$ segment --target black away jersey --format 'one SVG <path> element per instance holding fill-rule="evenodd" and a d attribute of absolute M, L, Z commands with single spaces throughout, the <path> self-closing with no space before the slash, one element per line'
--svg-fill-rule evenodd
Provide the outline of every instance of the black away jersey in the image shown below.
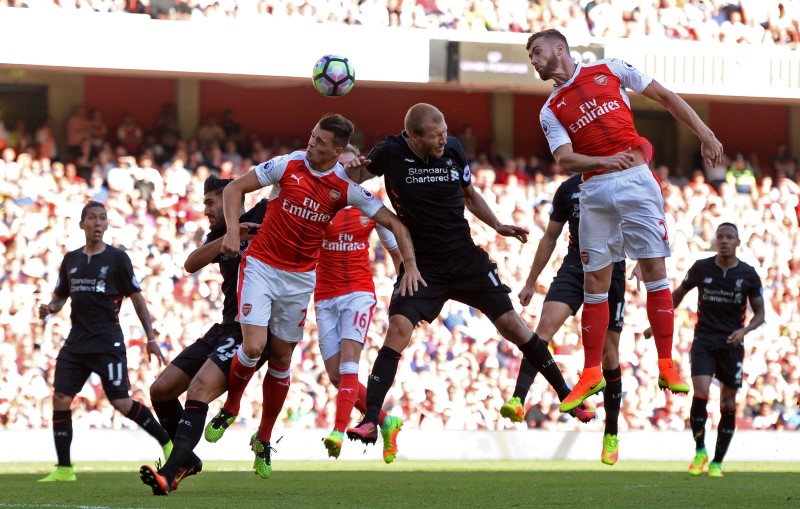
<path fill-rule="evenodd" d="M 551 221 L 563 223 L 568 223 L 569 238 L 568 243 L 568 250 L 563 263 L 566 265 L 574 265 L 582 267 L 579 251 L 579 225 L 580 211 L 579 198 L 580 192 L 579 187 L 582 180 L 580 174 L 575 174 L 559 185 L 554 195 L 550 216 Z"/>
<path fill-rule="evenodd" d="M 242 255 L 249 245 L 249 241 L 242 241 L 239 252 L 236 256 L 228 256 L 220 253 L 213 262 L 218 264 L 223 281 L 221 287 L 224 295 L 223 306 L 223 318 L 221 323 L 234 323 L 238 312 L 237 291 L 237 285 L 239 266 Z M 240 223 L 246 222 L 262 224 L 266 212 L 268 200 L 264 198 L 253 207 L 241 215 L 239 219 Z M 210 231 L 207 236 L 204 245 L 225 235 L 225 230 L 217 231 Z"/>
<path fill-rule="evenodd" d="M 725 338 L 735 330 L 743 327 L 748 300 L 762 295 L 762 283 L 754 268 L 741 260 L 733 267 L 724 270 L 716 264 L 714 256 L 694 262 L 681 285 L 686 291 L 698 287 L 698 317 L 695 329 L 698 337 Z"/>
<path fill-rule="evenodd" d="M 141 291 L 139 284 L 134 274 L 130 259 L 125 252 L 107 244 L 103 252 L 89 256 L 84 253 L 82 248 L 67 253 L 62 262 L 54 294 L 60 297 L 68 297 L 72 300 L 70 317 L 72 326 L 64 346 L 74 353 L 93 353 L 126 350 L 118 315 L 123 298 Z"/>
<path fill-rule="evenodd" d="M 385 185 L 389 198 L 396 213 L 403 223 L 410 231 L 416 254 L 419 259 L 445 258 L 474 246 L 469 225 L 464 215 L 465 204 L 462 188 L 470 185 L 471 177 L 466 155 L 462 145 L 454 136 L 448 136 L 442 157 L 422 159 L 411 150 L 404 132 L 398 135 L 391 135 L 373 148 L 367 157 L 372 161 L 368 169 L 372 174 L 384 177 Z"/>

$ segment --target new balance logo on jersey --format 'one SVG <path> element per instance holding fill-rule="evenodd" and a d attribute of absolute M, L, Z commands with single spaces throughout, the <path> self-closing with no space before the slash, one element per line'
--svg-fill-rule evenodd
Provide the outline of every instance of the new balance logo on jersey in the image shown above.
<path fill-rule="evenodd" d="M 409 158 L 405 158 L 404 161 L 405 162 L 412 163 L 416 162 L 414 160 Z"/>
<path fill-rule="evenodd" d="M 70 269 L 69 274 L 71 275 L 76 273 L 78 269 L 77 267 L 72 267 L 74 268 Z"/>
<path fill-rule="evenodd" d="M 192 427 L 192 425 L 191 421 L 184 419 L 180 419 L 179 421 L 179 425 L 184 425 L 188 427 Z"/>
<path fill-rule="evenodd" d="M 709 277 L 705 277 L 703 281 L 704 284 L 709 284 L 713 283 L 713 278 Z"/>
<path fill-rule="evenodd" d="M 294 179 L 295 179 L 297 184 L 300 185 L 302 177 L 303 176 L 298 176 L 294 174 L 290 174 L 290 177 Z"/>

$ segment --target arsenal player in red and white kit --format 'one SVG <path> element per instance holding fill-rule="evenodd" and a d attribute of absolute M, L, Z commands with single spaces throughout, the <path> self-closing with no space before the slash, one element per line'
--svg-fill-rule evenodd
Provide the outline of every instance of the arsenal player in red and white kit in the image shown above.
<path fill-rule="evenodd" d="M 373 231 L 377 233 L 381 244 L 390 254 L 397 274 L 401 263 L 398 246 L 393 234 L 382 226 L 377 224 L 357 208 L 347 207 L 339 212 L 327 226 L 317 269 L 317 284 L 314 295 L 320 349 L 329 380 L 338 388 L 334 429 L 323 441 L 330 457 L 338 458 L 346 429 L 354 407 L 366 413 L 366 388 L 358 379 L 360 358 L 376 303 L 375 288 L 369 257 L 370 236 Z M 391 438 L 384 441 L 384 448 L 390 449 L 384 458 L 389 464 L 397 454 L 396 433 L 403 425 L 399 417 L 386 415 L 382 410 L 378 422 Z M 339 162 L 343 165 L 357 157 L 356 149 L 349 145 L 339 158 Z"/>
<path fill-rule="evenodd" d="M 541 125 L 555 159 L 565 171 L 584 174 L 580 192 L 580 249 L 584 270 L 584 304 L 582 314 L 582 336 L 585 354 L 585 364 L 578 383 L 559 407 L 562 412 L 575 408 L 587 397 L 603 389 L 605 383 L 600 366 L 605 332 L 608 326 L 608 299 L 613 263 L 629 257 L 638 261 L 647 292 L 647 313 L 654 335 L 659 361 L 659 386 L 677 393 L 688 393 L 689 387 L 681 378 L 672 360 L 672 345 L 674 329 L 673 305 L 665 265 L 665 257 L 670 255 L 662 197 L 659 184 L 648 166 L 653 152 L 651 144 L 636 132 L 626 88 L 660 103 L 676 118 L 692 130 L 700 139 L 702 156 L 710 166 L 721 159 L 722 146 L 713 133 L 684 100 L 629 64 L 621 60 L 607 59 L 587 64 L 576 64 L 572 59 L 566 38 L 559 31 L 552 29 L 533 34 L 526 45 L 531 62 L 543 80 L 554 80 L 554 90 L 540 112 Z"/>
<path fill-rule="evenodd" d="M 225 254 L 238 252 L 239 210 L 243 194 L 273 185 L 270 204 L 262 224 L 241 261 L 238 285 L 239 320 L 244 340 L 233 360 L 229 375 L 228 396 L 222 409 L 206 428 L 206 439 L 215 443 L 235 419 L 243 391 L 256 369 L 256 364 L 267 342 L 267 328 L 272 336 L 267 374 L 264 379 L 264 397 L 261 424 L 251 443 L 256 456 L 253 469 L 264 479 L 271 474 L 270 436 L 289 389 L 290 361 L 294 347 L 302 338 L 307 307 L 316 282 L 315 268 L 327 225 L 339 210 L 351 205 L 394 233 L 402 256 L 405 270 L 401 283 L 401 291 L 413 293 L 423 281 L 417 269 L 410 234 L 398 218 L 368 191 L 349 179 L 337 159 L 349 142 L 354 124 L 339 114 L 324 116 L 313 128 L 306 150 L 277 157 L 260 164 L 227 186 L 223 193 L 224 211 L 227 228 L 233 228 L 237 235 L 225 235 L 221 250 Z"/>

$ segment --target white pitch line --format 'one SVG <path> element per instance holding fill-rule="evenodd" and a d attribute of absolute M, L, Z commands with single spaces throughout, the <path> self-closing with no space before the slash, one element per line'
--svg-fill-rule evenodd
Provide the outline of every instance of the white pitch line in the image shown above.
<path fill-rule="evenodd" d="M 148 509 L 139 507 L 133 508 L 123 508 L 108 506 L 82 505 L 56 504 L 16 504 L 0 503 L 0 508 L 12 508 L 55 509 Z"/>

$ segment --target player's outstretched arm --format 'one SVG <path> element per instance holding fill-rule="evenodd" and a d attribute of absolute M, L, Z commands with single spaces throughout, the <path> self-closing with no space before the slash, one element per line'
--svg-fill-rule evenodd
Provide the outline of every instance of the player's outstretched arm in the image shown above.
<path fill-rule="evenodd" d="M 468 210 L 480 220 L 495 230 L 498 234 L 508 237 L 516 237 L 521 243 L 526 243 L 529 231 L 525 228 L 514 225 L 509 225 L 501 224 L 499 220 L 483 198 L 475 189 L 471 183 L 466 187 L 462 188 L 464 195 L 465 205 Z"/>
<path fill-rule="evenodd" d="M 400 294 L 403 296 L 408 295 L 412 295 L 419 289 L 419 285 L 427 286 L 418 269 L 413 245 L 409 231 L 396 215 L 384 206 L 371 218 L 378 224 L 390 230 L 395 236 L 402 259 L 404 269 L 404 273 L 399 284 Z"/>
<path fill-rule="evenodd" d="M 224 237 L 220 237 L 197 248 L 188 255 L 183 268 L 190 273 L 194 273 L 200 270 L 214 261 L 220 253 Z M 248 231 L 253 228 L 257 229 L 261 226 L 256 223 L 243 222 L 239 224 L 240 237 L 240 241 L 250 240 L 252 236 Z"/>
<path fill-rule="evenodd" d="M 239 218 L 241 211 L 241 205 L 244 194 L 255 191 L 263 187 L 256 173 L 255 168 L 251 168 L 247 173 L 236 179 L 225 187 L 222 192 L 223 200 L 223 209 L 226 225 L 226 233 L 222 240 L 221 253 L 230 256 L 234 256 L 238 254 L 240 247 Z"/>
<path fill-rule="evenodd" d="M 535 284 L 544 268 L 549 261 L 555 249 L 557 242 L 566 223 L 550 220 L 544 234 L 537 247 L 532 265 L 524 287 L 519 294 L 520 303 L 525 307 L 529 304 L 535 290 Z"/>
<path fill-rule="evenodd" d="M 155 355 L 161 365 L 166 364 L 166 360 L 156 340 L 154 330 L 152 326 L 152 320 L 144 298 L 141 292 L 137 292 L 130 295 L 131 301 L 143 327 L 147 338 L 147 343 L 146 352 L 149 360 L 152 360 L 152 356 Z"/>
<path fill-rule="evenodd" d="M 687 126 L 697 135 L 701 142 L 701 155 L 710 168 L 719 163 L 723 154 L 723 146 L 708 126 L 704 123 L 693 109 L 682 98 L 654 80 L 643 90 L 642 95 L 660 103 L 678 120 Z"/>

